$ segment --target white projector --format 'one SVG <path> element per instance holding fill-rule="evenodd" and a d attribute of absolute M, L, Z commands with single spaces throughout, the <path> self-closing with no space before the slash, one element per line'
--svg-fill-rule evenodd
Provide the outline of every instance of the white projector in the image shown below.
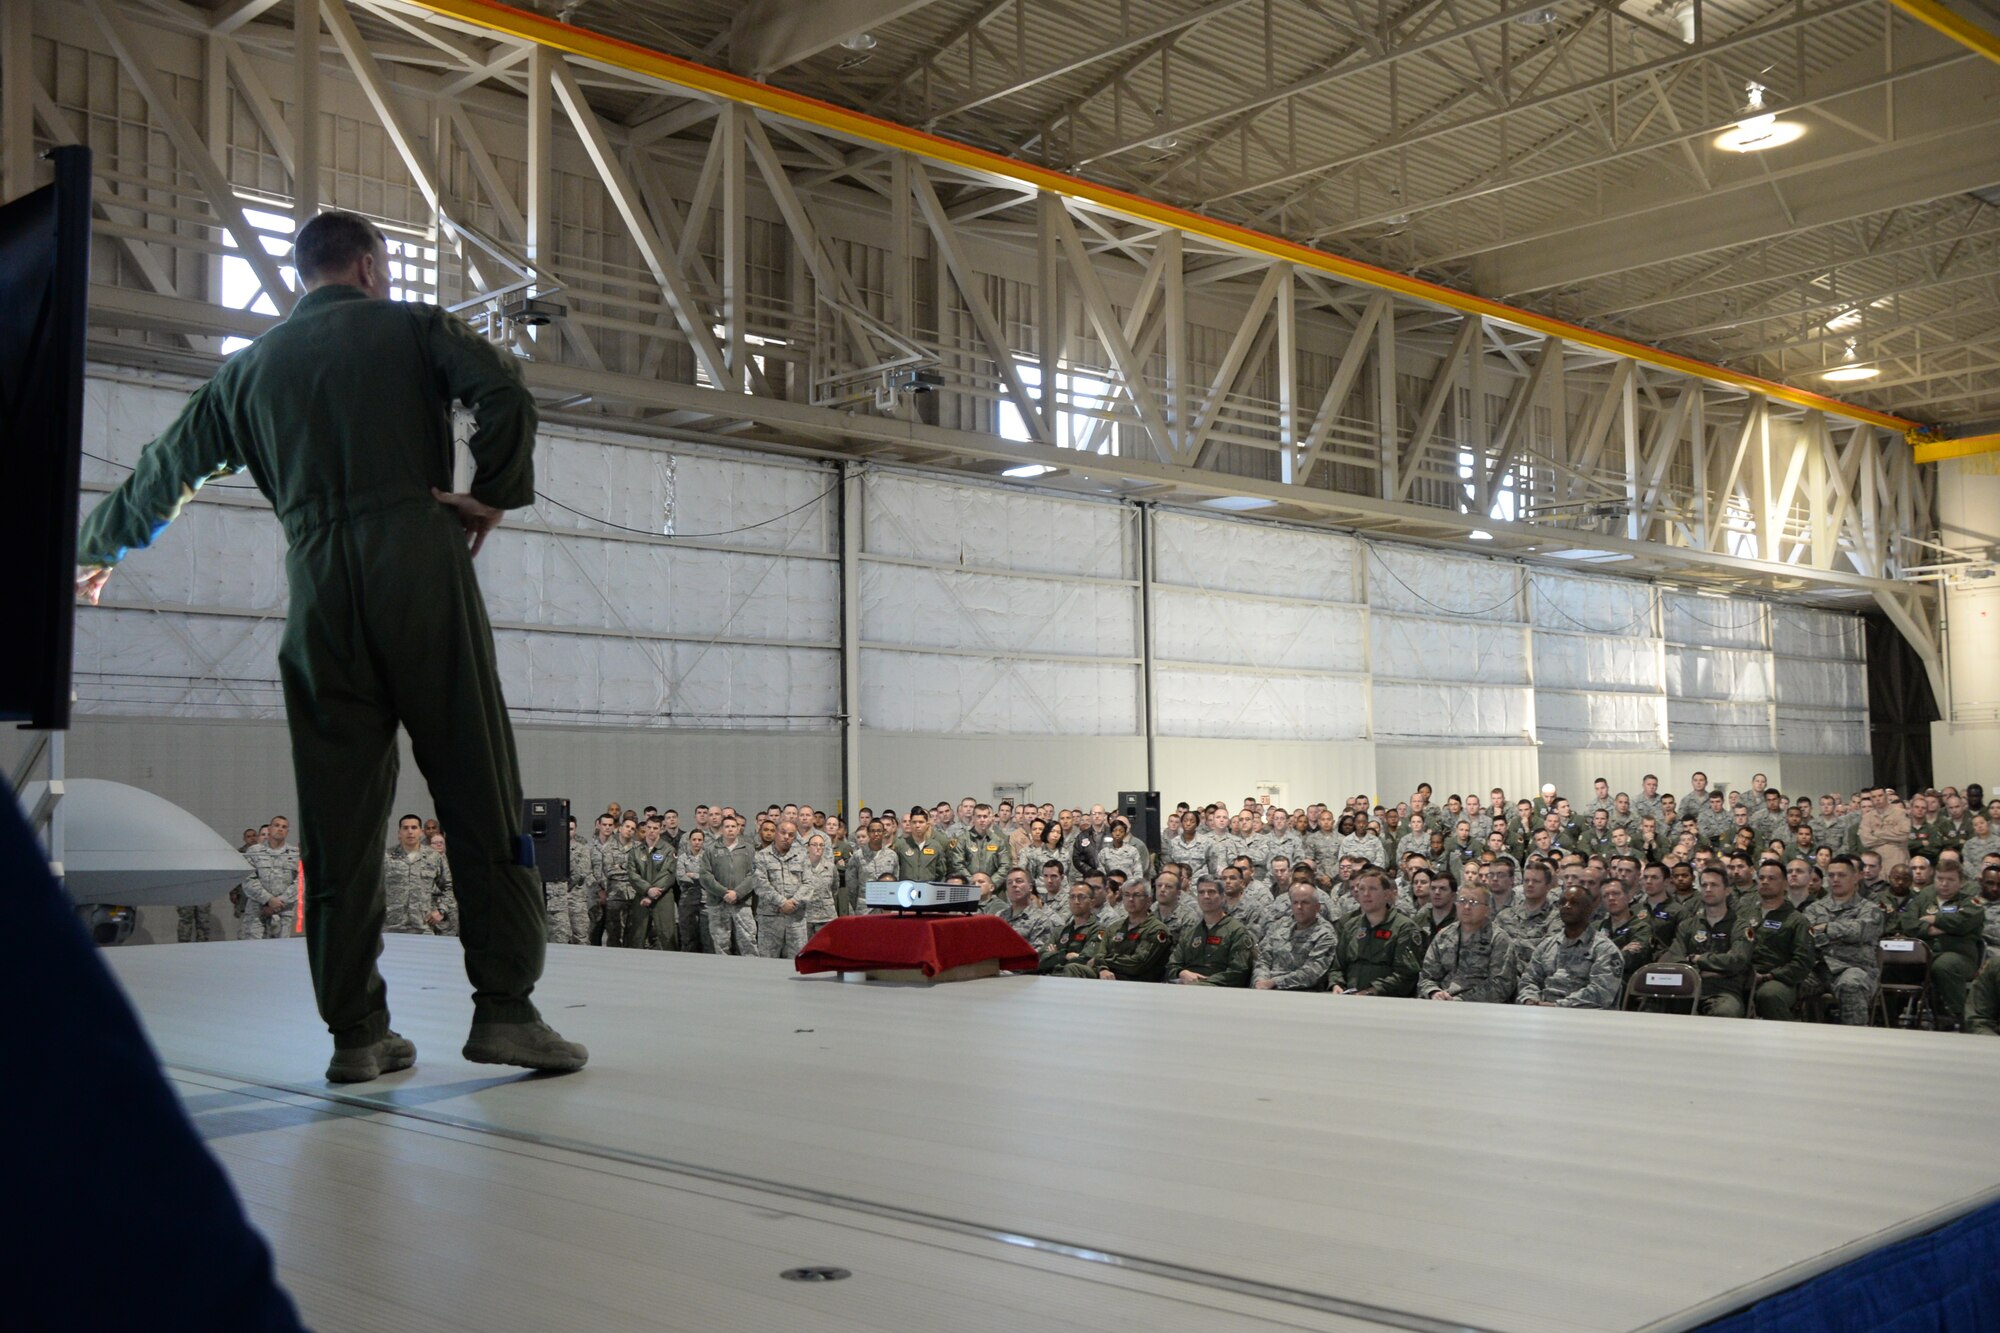
<path fill-rule="evenodd" d="M 865 887 L 864 901 L 867 907 L 911 911 L 977 911 L 980 900 L 978 887 L 970 885 L 883 880 L 868 883 Z"/>

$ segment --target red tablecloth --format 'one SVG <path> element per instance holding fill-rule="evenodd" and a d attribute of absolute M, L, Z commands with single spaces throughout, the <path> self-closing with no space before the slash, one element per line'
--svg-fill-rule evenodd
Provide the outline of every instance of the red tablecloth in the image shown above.
<path fill-rule="evenodd" d="M 928 978 L 967 964 L 996 959 L 1005 970 L 1035 970 L 1039 961 L 1036 951 L 1007 923 L 986 912 L 954 915 L 877 915 L 840 917 L 822 927 L 794 961 L 798 973 L 920 968 Z"/>

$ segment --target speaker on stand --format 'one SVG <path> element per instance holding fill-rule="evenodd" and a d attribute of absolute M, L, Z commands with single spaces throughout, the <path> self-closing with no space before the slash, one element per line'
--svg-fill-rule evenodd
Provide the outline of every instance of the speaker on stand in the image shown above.
<path fill-rule="evenodd" d="M 1155 855 L 1161 851 L 1161 800 L 1159 792 L 1141 792 L 1125 791 L 1118 794 L 1118 811 L 1128 824 L 1131 836 Z"/>
<path fill-rule="evenodd" d="M 567 799 L 527 798 L 524 802 L 524 838 L 533 845 L 535 862 L 542 883 L 567 882 L 570 876 L 569 856 L 570 844 L 568 824 L 571 805 Z"/>

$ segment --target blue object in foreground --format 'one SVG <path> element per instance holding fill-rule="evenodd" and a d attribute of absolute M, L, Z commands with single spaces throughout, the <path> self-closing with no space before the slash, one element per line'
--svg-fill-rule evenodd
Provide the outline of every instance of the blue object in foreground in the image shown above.
<path fill-rule="evenodd" d="M 1704 1327 L 1704 1333 L 1959 1333 L 1989 1333 L 2000 1324 L 2000 1206 L 1996 1201 L 1932 1231 L 1873 1252 Z"/>
<path fill-rule="evenodd" d="M 294 1331 L 303 1328 L 290 1298 L 277 1286 L 269 1247 L 251 1226 L 221 1166 L 200 1142 L 129 1005 L 82 929 L 19 810 L 10 799 L 0 817 L 0 880 L 11 918 L 0 934 L 0 1004 L 12 1015 L 0 1178 L 5 1180 L 10 1324 L 23 1329 Z"/>

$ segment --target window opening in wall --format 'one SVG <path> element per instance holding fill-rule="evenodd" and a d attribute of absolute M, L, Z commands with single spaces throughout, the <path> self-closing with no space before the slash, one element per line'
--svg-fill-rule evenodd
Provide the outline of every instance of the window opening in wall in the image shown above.
<path fill-rule="evenodd" d="M 753 349 L 763 347 L 784 348 L 790 345 L 783 339 L 766 337 L 746 332 L 744 339 L 746 346 Z M 751 358 L 758 368 L 759 373 L 769 378 L 776 374 L 778 365 L 776 358 L 757 354 L 753 352 Z M 720 387 L 697 358 L 694 368 L 695 381 L 698 386 L 712 388 Z M 711 327 L 711 333 L 720 347 L 726 338 L 726 326 L 714 323 Z"/>
<path fill-rule="evenodd" d="M 1058 448 L 1085 449 L 1100 418 L 1112 411 L 1112 385 L 1108 380 L 1085 371 L 1077 371 L 1064 367 L 1058 369 L 1056 399 L 1063 427 L 1055 437 Z M 1030 442 L 1033 437 L 1017 405 L 1008 397 L 999 402 L 996 423 L 999 436 L 1010 441 Z M 1016 371 L 1032 399 L 1043 401 L 1041 365 L 1017 360 Z M 1107 431 L 1097 453 L 1112 453 L 1115 439 L 1115 429 Z"/>
<path fill-rule="evenodd" d="M 269 294 L 264 291 L 249 261 L 239 256 L 224 256 L 220 262 L 220 299 L 225 308 L 276 316 L 279 310 Z M 293 217 L 254 206 L 252 201 L 243 201 L 245 217 L 266 253 L 282 261 L 281 276 L 289 288 L 296 290 L 299 285 L 296 273 L 290 263 L 294 222 Z M 221 352 L 226 356 L 247 345 L 251 339 L 231 336 L 222 343 Z M 227 234 L 225 242 L 231 250 L 238 248 L 235 236 Z"/>

